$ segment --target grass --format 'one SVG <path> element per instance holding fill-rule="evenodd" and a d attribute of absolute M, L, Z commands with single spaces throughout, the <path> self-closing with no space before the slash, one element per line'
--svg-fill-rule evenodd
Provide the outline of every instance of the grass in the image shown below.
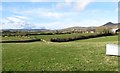
<path fill-rule="evenodd" d="M 71 37 L 80 36 L 84 34 L 59 34 L 57 35 L 35 35 L 27 37 L 24 36 L 20 37 L 22 36 L 17 36 L 13 37 L 15 36 L 10 36 L 2 37 L 2 41 L 5 41 L 8 40 L 6 41 L 11 40 L 28 40 L 33 38 L 44 39 L 46 41 L 50 41 L 51 38 L 64 38 Z"/>
<path fill-rule="evenodd" d="M 117 35 L 115 36 L 108 36 L 96 38 L 94 38 L 83 40 L 77 40 L 77 42 L 105 42 L 110 41 L 108 42 L 112 41 L 110 42 L 114 41 L 118 41 L 118 36 Z M 76 41 L 75 40 L 75 42 L 76 42 Z"/>
<path fill-rule="evenodd" d="M 25 43 L 7 43 L 2 44 L 2 48 L 3 64 L 3 71 L 117 71 L 118 69 L 118 57 L 114 56 L 106 56 L 105 53 L 105 44 L 110 43 L 116 43 L 116 45 L 118 41 L 117 40 L 118 36 L 109 36 L 107 37 L 103 37 L 95 38 L 84 40 L 75 41 L 71 42 L 61 43 L 43 42 Z M 47 37 L 52 36 L 50 35 L 46 35 L 46 37 L 42 37 L 48 39 Z"/>
<path fill-rule="evenodd" d="M 63 34 L 51 35 L 40 35 L 32 36 L 30 37 L 35 37 L 39 39 L 43 39 L 47 41 L 50 41 L 51 38 L 69 38 L 67 37 L 71 38 L 76 37 L 83 35 L 88 35 L 92 33 L 88 33 L 80 34 L 82 33 L 77 34 L 79 33 L 75 33 L 73 34 Z"/>
<path fill-rule="evenodd" d="M 5 36 L 7 37 L 2 37 L 2 41 L 6 41 L 7 39 L 7 41 L 16 40 L 30 40 L 31 38 L 31 37 L 19 36 Z"/>

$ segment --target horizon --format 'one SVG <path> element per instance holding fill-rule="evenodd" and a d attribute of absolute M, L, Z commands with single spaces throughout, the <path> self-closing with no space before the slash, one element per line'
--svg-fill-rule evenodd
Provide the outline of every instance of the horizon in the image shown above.
<path fill-rule="evenodd" d="M 49 29 L 53 30 L 66 28 L 71 27 L 79 26 L 80 27 L 86 27 L 95 26 L 95 27 L 103 25 L 108 22 L 117 23 L 118 21 L 118 2 L 89 2 L 91 0 L 88 0 L 88 2 L 87 1 L 82 3 L 83 2 L 4 2 L 0 3 L 0 4 L 2 7 L 0 10 L 1 13 L 2 11 L 2 27 L 0 27 L 0 29 L 37 29 L 42 28 Z"/>
<path fill-rule="evenodd" d="M 18 28 L 14 29 L 0 29 L 2 30 L 60 30 L 64 29 L 77 27 L 81 27 L 82 26 L 73 26 L 71 27 L 67 26 L 69 27 L 58 29 L 51 29 L 41 28 L 43 27 L 39 28 L 35 29 L 37 28 L 28 29 L 30 28 L 25 29 L 21 28 L 21 29 Z M 99 26 L 90 26 L 86 27 L 82 27 L 83 28 L 96 27 L 94 28 L 99 27 L 101 27 Z M 120 24 L 118 23 L 117 23 L 109 22 L 114 24 Z M 106 25 L 104 24 L 102 25 L 101 26 L 102 26 Z M 109 23 L 108 21 L 106 24 Z M 118 25 L 118 26 L 119 26 L 120 25 Z"/>

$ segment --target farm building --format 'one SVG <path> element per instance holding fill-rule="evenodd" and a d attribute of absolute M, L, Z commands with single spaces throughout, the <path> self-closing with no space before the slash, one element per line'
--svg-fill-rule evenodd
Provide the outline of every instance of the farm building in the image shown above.
<path fill-rule="evenodd" d="M 96 31 L 90 31 L 90 33 L 94 33 Z"/>
<path fill-rule="evenodd" d="M 117 32 L 116 33 L 120 32 L 120 29 L 119 29 L 115 31 Z"/>
<path fill-rule="evenodd" d="M 120 32 L 120 29 L 119 28 L 115 28 L 110 30 L 114 33 Z"/>

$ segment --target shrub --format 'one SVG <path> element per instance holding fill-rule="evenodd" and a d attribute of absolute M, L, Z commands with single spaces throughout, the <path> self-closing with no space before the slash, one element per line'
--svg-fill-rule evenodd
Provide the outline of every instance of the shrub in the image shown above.
<path fill-rule="evenodd" d="M 115 35 L 113 33 L 109 32 L 105 33 L 101 33 L 97 34 L 99 33 L 93 34 L 89 34 L 76 37 L 70 38 L 71 37 L 65 38 L 51 38 L 50 41 L 53 42 L 65 42 L 77 40 L 81 40 L 86 39 L 99 37 L 106 36 Z"/>

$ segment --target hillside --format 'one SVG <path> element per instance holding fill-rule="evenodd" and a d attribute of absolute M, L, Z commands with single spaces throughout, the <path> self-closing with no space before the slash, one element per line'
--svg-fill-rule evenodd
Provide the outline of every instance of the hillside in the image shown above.
<path fill-rule="evenodd" d="M 115 23 L 109 22 L 101 26 L 97 27 L 96 28 L 97 32 L 99 29 L 99 31 L 104 30 L 110 30 L 115 28 L 119 28 L 118 27 L 120 24 L 120 23 Z"/>
<path fill-rule="evenodd" d="M 101 26 L 116 26 L 120 25 L 120 23 L 115 23 L 109 22 L 107 23 Z"/>

